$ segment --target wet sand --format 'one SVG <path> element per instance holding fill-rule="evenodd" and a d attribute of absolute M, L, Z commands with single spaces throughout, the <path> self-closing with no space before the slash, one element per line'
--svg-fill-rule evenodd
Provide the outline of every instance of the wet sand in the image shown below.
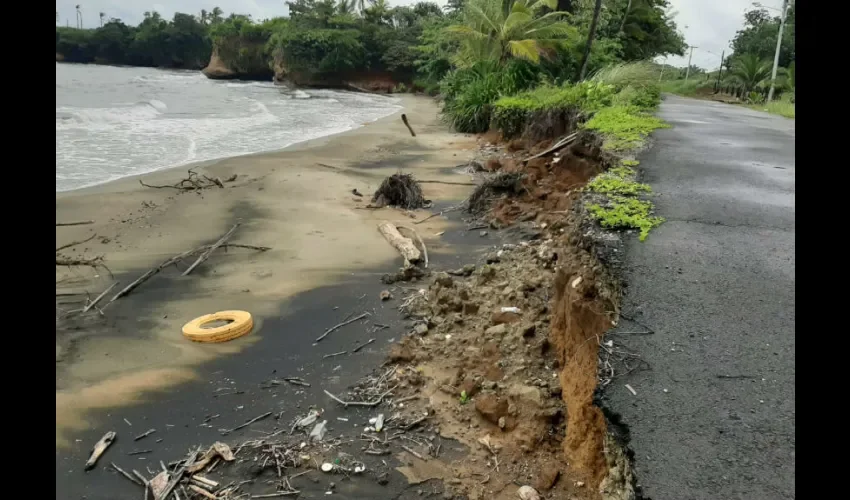
<path fill-rule="evenodd" d="M 197 194 L 142 187 L 135 177 L 56 196 L 56 221 L 94 220 L 95 224 L 57 228 L 57 246 L 97 235 L 93 240 L 68 250 L 67 255 L 91 257 L 102 254 L 113 276 L 104 270 L 56 268 L 62 291 L 86 291 L 94 297 L 116 280 L 121 282 L 114 292 L 169 257 L 216 240 L 238 221 L 242 223 L 231 242 L 273 247 L 265 253 L 239 249 L 218 252 L 189 276 L 180 278 L 178 270 L 169 268 L 145 283 L 130 295 L 111 304 L 82 329 L 69 329 L 57 323 L 56 414 L 58 475 L 59 449 L 78 448 L 77 438 L 102 432 L 101 420 L 116 410 L 166 395 L 178 385 L 204 384 L 201 367 L 223 358 L 242 365 L 255 362 L 257 350 L 266 342 L 296 342 L 301 345 L 336 316 L 318 313 L 309 319 L 299 318 L 299 325 L 310 324 L 310 331 L 272 326 L 293 312 L 291 299 L 297 294 L 334 284 L 359 297 L 362 283 L 373 283 L 361 293 L 377 293 L 380 273 L 394 271 L 402 261 L 376 230 L 378 220 L 412 221 L 405 213 L 394 209 L 365 210 L 368 198 L 384 177 L 403 169 L 421 179 L 461 181 L 465 178 L 447 172 L 448 168 L 469 161 L 477 147 L 474 137 L 449 133 L 438 119 L 438 108 L 432 99 L 404 95 L 402 111 L 353 131 L 307 142 L 277 153 L 239 157 L 203 164 L 197 171 L 224 179 L 236 173 L 239 177 L 224 189 L 212 188 Z M 180 326 L 196 316 L 223 309 L 245 309 L 255 315 L 255 332 L 237 341 L 212 345 L 191 344 L 181 337 Z M 428 246 L 432 259 L 449 256 L 447 237 L 434 235 L 450 226 L 442 217 L 416 226 Z M 423 184 L 425 195 L 436 202 L 466 197 L 470 187 Z M 147 184 L 157 185 L 173 184 L 186 176 L 185 167 L 140 176 Z M 404 111 L 418 136 L 411 137 L 399 118 Z M 364 198 L 350 194 L 356 188 Z M 68 310 L 79 305 L 61 304 Z M 333 310 L 326 303 L 321 311 Z"/>

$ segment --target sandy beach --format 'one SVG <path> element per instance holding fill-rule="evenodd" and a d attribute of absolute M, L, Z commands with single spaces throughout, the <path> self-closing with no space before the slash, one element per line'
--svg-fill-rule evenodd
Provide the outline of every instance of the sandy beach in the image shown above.
<path fill-rule="evenodd" d="M 109 270 L 57 267 L 57 293 L 86 292 L 93 298 L 117 280 L 121 282 L 114 292 L 170 257 L 216 240 L 238 222 L 242 223 L 231 242 L 272 247 L 263 253 L 247 249 L 220 250 L 188 277 L 180 277 L 178 269 L 166 269 L 130 294 L 112 303 L 82 326 L 57 322 L 56 353 L 56 409 L 57 447 L 67 445 L 71 432 L 88 428 L 87 415 L 93 409 L 108 409 L 144 400 L 148 394 L 197 378 L 195 367 L 206 361 L 237 353 L 264 335 L 263 321 L 281 316 L 284 302 L 295 294 L 323 286 L 357 280 L 378 268 L 394 272 L 402 260 L 375 229 L 380 220 L 411 221 L 410 215 L 395 209 L 363 209 L 384 177 L 402 170 L 422 180 L 467 181 L 449 169 L 472 159 L 476 148 L 475 137 L 450 133 L 439 121 L 437 104 L 429 98 L 404 95 L 400 112 L 348 132 L 302 143 L 276 153 L 236 157 L 196 166 L 197 172 L 224 179 L 236 174 L 236 181 L 197 193 L 143 187 L 137 178 L 127 178 L 91 188 L 56 194 L 56 223 L 92 220 L 94 224 L 57 227 L 57 247 L 97 235 L 86 243 L 69 248 L 63 255 L 89 258 L 100 255 Z M 238 342 L 208 345 L 191 344 L 180 335 L 181 325 L 198 316 L 223 309 L 244 309 L 255 315 L 255 332 Z M 449 250 L 437 235 L 448 223 L 438 217 L 416 226 L 434 256 Z M 463 199 L 471 187 L 428 183 L 422 185 L 426 197 L 436 202 Z M 186 166 L 140 176 L 149 185 L 170 185 L 186 177 Z M 56 297 L 58 309 L 78 308 L 85 295 Z M 404 112 L 417 135 L 412 138 L 399 117 Z M 353 188 L 364 194 L 363 198 L 352 195 Z"/>

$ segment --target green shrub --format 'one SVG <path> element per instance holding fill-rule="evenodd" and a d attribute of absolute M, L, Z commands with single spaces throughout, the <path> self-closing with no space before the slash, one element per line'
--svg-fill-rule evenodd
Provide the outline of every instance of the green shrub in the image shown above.
<path fill-rule="evenodd" d="M 645 240 L 650 230 L 664 222 L 664 218 L 651 216 L 653 205 L 649 201 L 623 196 L 612 196 L 608 201 L 607 207 L 597 204 L 591 204 L 587 207 L 592 216 L 599 222 L 602 227 L 613 229 L 636 229 L 640 231 L 639 238 L 641 242 Z"/>
<path fill-rule="evenodd" d="M 652 86 L 656 83 L 658 72 L 654 64 L 648 61 L 640 61 L 636 62 L 615 64 L 604 67 L 593 74 L 587 81 L 606 83 L 614 86 L 617 90 L 621 90 L 629 86 L 638 87 Z"/>
<path fill-rule="evenodd" d="M 628 85 L 614 96 L 613 103 L 620 106 L 632 106 L 647 110 L 653 110 L 661 103 L 661 94 L 660 87 L 656 85 L 649 85 L 639 87 Z"/>
<path fill-rule="evenodd" d="M 620 105 L 605 108 L 596 113 L 584 126 L 587 130 L 595 130 L 603 135 L 605 139 L 604 148 L 615 151 L 623 151 L 639 147 L 653 130 L 660 128 L 669 128 L 669 126 L 660 119 L 642 111 L 634 106 L 624 106 Z"/>

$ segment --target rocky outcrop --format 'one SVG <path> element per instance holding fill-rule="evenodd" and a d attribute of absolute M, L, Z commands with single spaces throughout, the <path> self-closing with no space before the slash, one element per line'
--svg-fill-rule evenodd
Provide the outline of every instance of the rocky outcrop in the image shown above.
<path fill-rule="evenodd" d="M 274 73 L 274 83 L 300 87 L 336 88 L 378 93 L 391 93 L 399 83 L 389 72 L 354 72 L 342 74 L 321 74 L 310 72 L 298 72 L 289 70 L 278 55 L 272 62 L 272 66 Z"/>
<path fill-rule="evenodd" d="M 208 78 L 226 80 L 231 79 L 267 81 L 273 77 L 273 72 L 263 52 L 263 44 L 247 43 L 236 40 L 231 40 L 214 45 L 209 64 L 200 71 Z"/>

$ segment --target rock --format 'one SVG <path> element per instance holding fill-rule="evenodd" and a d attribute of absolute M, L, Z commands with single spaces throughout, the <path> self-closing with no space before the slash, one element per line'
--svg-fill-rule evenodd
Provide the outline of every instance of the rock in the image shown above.
<path fill-rule="evenodd" d="M 499 428 L 504 430 L 506 426 L 506 418 L 503 416 L 498 418 L 498 424 Z"/>
<path fill-rule="evenodd" d="M 559 397 L 562 393 L 562 389 L 559 377 L 552 379 L 549 383 L 549 391 L 551 395 L 555 397 Z"/>
<path fill-rule="evenodd" d="M 385 301 L 393 298 L 392 294 L 387 290 L 384 290 L 380 292 L 379 296 L 381 301 Z"/>
<path fill-rule="evenodd" d="M 488 235 L 488 232 L 484 230 L 482 230 L 481 232 L 480 230 L 479 236 L 484 237 Z"/>
<path fill-rule="evenodd" d="M 485 389 L 489 390 L 493 390 L 495 389 L 497 385 L 496 381 L 490 380 L 486 380 L 482 382 L 482 388 Z"/>
<path fill-rule="evenodd" d="M 461 384 L 460 388 L 461 392 L 465 391 L 468 398 L 472 398 L 474 396 L 479 393 L 481 385 L 476 381 L 468 378 Z"/>
<path fill-rule="evenodd" d="M 449 288 L 453 286 L 454 282 L 450 275 L 445 272 L 440 272 L 435 275 L 435 282 L 444 287 Z"/>
<path fill-rule="evenodd" d="M 471 302 L 464 302 L 462 311 L 463 315 L 476 315 L 479 309 L 479 305 L 475 303 Z"/>
<path fill-rule="evenodd" d="M 423 323 L 417 323 L 414 327 L 414 331 L 416 334 L 423 335 L 427 333 L 429 329 L 427 324 Z"/>
<path fill-rule="evenodd" d="M 488 264 L 497 263 L 501 262 L 501 257 L 496 253 L 491 253 L 486 256 L 486 263 Z"/>
<path fill-rule="evenodd" d="M 413 360 L 415 356 L 409 348 L 400 344 L 395 344 L 390 347 L 389 357 L 390 361 L 395 362 L 408 362 Z"/>
<path fill-rule="evenodd" d="M 506 311 L 504 312 L 500 311 L 492 314 L 491 319 L 491 324 L 495 325 L 504 324 L 509 324 L 517 322 L 521 320 L 521 315 L 517 313 L 510 311 Z"/>
<path fill-rule="evenodd" d="M 485 330 L 485 335 L 503 335 L 506 333 L 507 329 L 506 325 L 503 323 L 501 323 L 490 327 Z"/>
<path fill-rule="evenodd" d="M 535 489 L 530 486 L 526 485 L 519 488 L 517 492 L 518 495 L 521 500 L 541 500 L 539 493 Z"/>
<path fill-rule="evenodd" d="M 538 490 L 550 490 L 557 482 L 560 476 L 560 469 L 554 464 L 547 464 L 540 473 L 536 482 L 535 485 Z"/>
<path fill-rule="evenodd" d="M 475 409 L 484 419 L 494 424 L 498 425 L 500 418 L 507 416 L 508 410 L 508 402 L 493 395 L 489 394 L 485 394 L 475 399 Z"/>

